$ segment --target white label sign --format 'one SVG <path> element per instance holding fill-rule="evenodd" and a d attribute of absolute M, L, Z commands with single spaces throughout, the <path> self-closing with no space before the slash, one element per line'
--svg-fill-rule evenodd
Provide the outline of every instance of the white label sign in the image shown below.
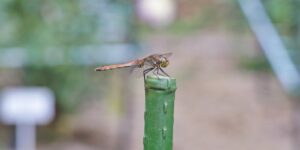
<path fill-rule="evenodd" d="M 4 123 L 9 125 L 22 124 L 37 124 L 41 125 L 49 123 L 53 119 L 55 112 L 55 100 L 54 95 L 49 88 L 31 87 L 19 87 L 17 88 L 9 88 L 5 89 L 1 92 L 0 111 L 0 118 Z"/>

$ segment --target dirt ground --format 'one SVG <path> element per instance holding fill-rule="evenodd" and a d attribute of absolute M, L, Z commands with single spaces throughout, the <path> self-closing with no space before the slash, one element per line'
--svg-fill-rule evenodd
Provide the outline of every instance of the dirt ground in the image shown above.
<path fill-rule="evenodd" d="M 289 150 L 296 149 L 295 144 L 293 124 L 293 103 L 285 93 L 276 79 L 271 73 L 259 73 L 240 69 L 238 59 L 242 55 L 252 55 L 256 52 L 257 47 L 253 39 L 250 35 L 239 36 L 233 35 L 225 31 L 205 30 L 184 36 L 176 37 L 178 36 L 156 34 L 147 38 L 145 42 L 147 49 L 157 52 L 166 51 L 172 51 L 174 54 L 171 59 L 171 63 L 167 71 L 171 76 L 177 79 L 177 86 L 175 110 L 174 137 L 174 150 L 270 150 Z M 113 150 L 117 149 L 116 142 L 118 141 L 116 136 L 119 130 L 118 122 L 121 115 L 116 115 L 108 106 L 108 101 L 95 101 L 86 104 L 79 115 L 71 121 L 73 123 L 72 128 L 76 131 L 75 135 L 69 140 L 65 140 L 46 145 L 41 145 L 39 149 L 46 150 Z M 144 98 L 143 83 L 142 79 L 133 79 L 136 90 L 133 91 L 134 97 L 131 104 L 133 117 L 133 121 L 128 129 L 127 145 L 129 150 L 143 150 L 143 124 Z M 120 150 L 126 150 L 126 147 L 121 146 Z"/>

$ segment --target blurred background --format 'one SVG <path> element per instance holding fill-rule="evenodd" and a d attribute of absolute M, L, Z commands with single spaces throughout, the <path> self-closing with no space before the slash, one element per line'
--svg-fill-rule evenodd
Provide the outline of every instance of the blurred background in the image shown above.
<path fill-rule="evenodd" d="M 0 0 L 0 90 L 10 87 L 47 87 L 55 94 L 55 117 L 48 125 L 37 125 L 37 150 L 143 150 L 143 134 L 144 90 L 142 78 L 129 75 L 126 70 L 95 72 L 94 68 L 101 65 L 124 62 L 153 53 L 173 52 L 170 65 L 165 71 L 177 80 L 174 132 L 174 150 L 217 150 L 253 149 L 260 150 L 296 150 L 300 148 L 300 107 L 299 103 L 300 87 L 299 69 L 300 65 L 300 23 L 299 0 L 189 0 L 162 0 L 158 2 L 149 0 L 18 0 Z M 15 125 L 0 124 L 0 150 L 14 149 L 15 141 Z"/>

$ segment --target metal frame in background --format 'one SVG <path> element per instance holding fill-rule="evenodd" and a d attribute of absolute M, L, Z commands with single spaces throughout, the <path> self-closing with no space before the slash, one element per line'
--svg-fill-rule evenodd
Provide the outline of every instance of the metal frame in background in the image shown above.
<path fill-rule="evenodd" d="M 276 29 L 272 23 L 271 20 L 266 11 L 265 8 L 260 0 L 238 0 L 241 8 L 248 22 L 258 41 L 261 46 L 264 53 L 271 65 L 271 66 L 280 82 L 283 86 L 286 91 L 291 94 L 295 96 L 300 96 L 300 74 L 295 63 L 292 60 L 288 53 L 288 51 L 280 37 Z"/>

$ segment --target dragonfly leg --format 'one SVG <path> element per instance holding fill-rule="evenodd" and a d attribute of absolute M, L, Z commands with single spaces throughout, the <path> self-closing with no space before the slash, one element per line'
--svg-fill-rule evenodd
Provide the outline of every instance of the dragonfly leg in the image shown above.
<path fill-rule="evenodd" d="M 161 80 L 160 76 L 165 76 L 159 72 L 159 67 L 158 67 L 154 69 L 157 69 L 154 71 L 153 72 L 159 80 L 160 78 Z"/>
<path fill-rule="evenodd" d="M 145 70 L 144 71 L 145 75 L 146 74 L 154 69 L 155 68 L 149 68 Z"/>
<path fill-rule="evenodd" d="M 149 68 L 143 71 L 143 74 L 145 80 L 145 78 L 147 73 L 148 73 L 154 69 L 153 67 L 151 68 Z"/>
<path fill-rule="evenodd" d="M 165 75 L 169 77 L 170 77 L 163 69 L 159 67 L 158 69 Z"/>
<path fill-rule="evenodd" d="M 159 77 L 157 73 L 158 71 L 157 70 L 159 69 L 155 68 L 154 67 L 153 73 L 158 79 Z"/>
<path fill-rule="evenodd" d="M 159 67 L 156 69 L 156 72 L 159 76 L 158 75 L 158 79 L 160 75 L 161 76 L 165 76 L 163 75 L 159 72 L 160 67 Z"/>
<path fill-rule="evenodd" d="M 157 74 L 161 76 L 165 76 L 165 74 L 163 74 L 160 72 L 161 70 L 160 66 L 157 70 Z"/>

